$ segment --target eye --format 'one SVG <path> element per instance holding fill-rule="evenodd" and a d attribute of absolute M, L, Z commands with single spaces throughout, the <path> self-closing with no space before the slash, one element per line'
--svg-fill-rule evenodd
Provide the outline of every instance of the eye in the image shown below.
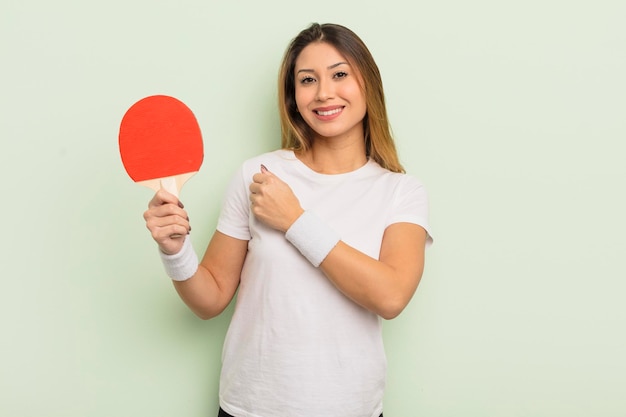
<path fill-rule="evenodd" d="M 334 78 L 339 79 L 344 78 L 348 76 L 348 73 L 344 71 L 337 71 L 333 76 Z"/>
<path fill-rule="evenodd" d="M 300 79 L 300 84 L 309 84 L 315 82 L 315 80 L 313 77 L 309 76 L 305 76 L 301 78 Z"/>

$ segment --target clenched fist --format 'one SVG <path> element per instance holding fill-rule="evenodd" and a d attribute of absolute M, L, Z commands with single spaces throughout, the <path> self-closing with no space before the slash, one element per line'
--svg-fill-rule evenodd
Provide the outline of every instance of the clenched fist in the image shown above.
<path fill-rule="evenodd" d="M 181 249 L 184 242 L 184 238 L 191 230 L 187 213 L 184 209 L 183 205 L 176 196 L 162 189 L 157 192 L 149 203 L 148 210 L 144 212 L 144 218 L 153 238 L 157 243 L 161 251 L 166 254 L 171 255 L 178 253 Z"/>
<path fill-rule="evenodd" d="M 254 175 L 253 180 L 249 188 L 250 192 L 251 210 L 257 219 L 273 228 L 283 232 L 287 231 L 292 224 L 304 211 L 301 206 L 299 201 L 289 186 L 279 178 L 268 170 L 264 165 L 261 165 L 261 172 Z"/>

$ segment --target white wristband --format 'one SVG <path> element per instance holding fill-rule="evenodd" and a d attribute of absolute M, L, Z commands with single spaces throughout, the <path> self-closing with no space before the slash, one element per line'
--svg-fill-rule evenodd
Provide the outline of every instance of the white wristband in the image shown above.
<path fill-rule="evenodd" d="M 160 256 L 167 274 L 173 281 L 184 281 L 192 277 L 196 272 L 198 268 L 199 262 L 188 235 L 183 238 L 185 239 L 183 246 L 179 252 L 173 255 L 168 255 L 159 250 Z"/>
<path fill-rule="evenodd" d="M 305 211 L 291 226 L 287 231 L 285 235 L 286 239 L 294 245 L 306 258 L 313 266 L 318 267 L 326 257 L 331 250 L 336 246 L 340 239 L 339 235 L 313 213 L 309 211 Z"/>

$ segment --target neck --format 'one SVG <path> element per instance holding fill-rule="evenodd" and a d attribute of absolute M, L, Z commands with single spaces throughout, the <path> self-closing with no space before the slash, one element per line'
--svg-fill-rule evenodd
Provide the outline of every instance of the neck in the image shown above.
<path fill-rule="evenodd" d="M 296 152 L 296 156 L 306 165 L 314 171 L 324 174 L 340 174 L 350 172 L 360 168 L 367 163 L 367 158 L 365 150 L 365 145 L 362 139 L 349 143 L 343 142 L 339 143 L 331 140 L 323 139 L 315 139 L 310 149 L 305 152 L 300 151 Z"/>

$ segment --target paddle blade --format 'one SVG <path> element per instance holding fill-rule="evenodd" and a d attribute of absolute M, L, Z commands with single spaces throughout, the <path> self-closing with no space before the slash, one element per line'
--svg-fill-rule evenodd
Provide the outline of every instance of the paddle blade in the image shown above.
<path fill-rule="evenodd" d="M 129 176 L 136 182 L 148 182 L 165 178 L 183 175 L 189 177 L 199 170 L 203 160 L 203 145 L 201 133 L 197 120 L 191 111 L 184 103 L 170 96 L 156 95 L 141 99 L 130 107 L 123 117 L 119 132 L 119 146 L 122 162 Z"/>

